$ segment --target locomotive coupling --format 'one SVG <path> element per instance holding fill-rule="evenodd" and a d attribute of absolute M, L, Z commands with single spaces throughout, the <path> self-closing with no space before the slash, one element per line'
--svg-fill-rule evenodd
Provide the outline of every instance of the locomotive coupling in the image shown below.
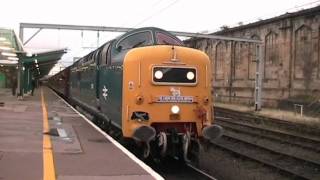
<path fill-rule="evenodd" d="M 217 125 L 211 125 L 209 126 L 205 126 L 207 127 L 203 128 L 203 137 L 207 140 L 212 141 L 217 139 L 221 137 L 223 133 L 223 128 L 221 126 Z"/>

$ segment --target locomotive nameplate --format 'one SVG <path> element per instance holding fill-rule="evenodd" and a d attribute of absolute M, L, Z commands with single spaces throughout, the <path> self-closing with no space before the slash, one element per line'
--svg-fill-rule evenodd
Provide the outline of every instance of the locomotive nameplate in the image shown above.
<path fill-rule="evenodd" d="M 166 103 L 194 103 L 194 97 L 192 96 L 158 96 L 155 102 Z"/>

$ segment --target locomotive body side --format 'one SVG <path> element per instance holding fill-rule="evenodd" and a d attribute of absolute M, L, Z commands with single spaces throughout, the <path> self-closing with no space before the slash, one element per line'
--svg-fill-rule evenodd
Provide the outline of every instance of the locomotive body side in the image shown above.
<path fill-rule="evenodd" d="M 68 67 L 66 68 L 57 74 L 56 74 L 49 79 L 49 86 L 53 89 L 60 95 L 66 98 L 67 97 L 69 97 L 69 86 L 70 80 L 69 82 L 70 76 L 70 67 Z"/>
<path fill-rule="evenodd" d="M 97 100 L 97 79 L 96 81 L 99 71 L 98 73 L 97 64 L 97 59 L 93 57 L 94 53 L 90 53 L 90 54 L 80 59 L 70 67 L 70 93 L 71 99 L 79 102 L 91 107 L 96 108 Z"/>

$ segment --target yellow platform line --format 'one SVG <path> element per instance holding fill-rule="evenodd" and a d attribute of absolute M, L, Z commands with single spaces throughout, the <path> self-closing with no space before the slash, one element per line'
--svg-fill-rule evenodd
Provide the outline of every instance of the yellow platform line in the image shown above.
<path fill-rule="evenodd" d="M 48 115 L 45 101 L 42 88 L 41 89 L 41 100 L 43 115 L 43 133 L 44 131 L 43 138 L 43 180 L 56 180 L 55 168 L 54 163 L 52 147 L 51 138 L 50 140 L 50 135 L 46 134 L 51 130 L 49 128 Z"/>

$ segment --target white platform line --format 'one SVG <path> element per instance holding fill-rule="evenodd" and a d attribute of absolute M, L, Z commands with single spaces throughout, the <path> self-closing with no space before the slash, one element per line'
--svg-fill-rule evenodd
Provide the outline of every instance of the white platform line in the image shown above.
<path fill-rule="evenodd" d="M 193 169 L 207 177 L 212 180 L 217 180 L 217 179 L 208 174 L 197 168 L 190 164 L 188 164 L 186 165 Z"/>
<path fill-rule="evenodd" d="M 74 108 L 62 98 L 55 92 L 52 89 L 51 91 L 66 104 L 81 117 L 85 120 L 93 127 L 104 136 L 118 148 L 123 152 L 131 159 L 135 162 L 145 170 L 152 176 L 156 179 L 159 180 L 163 180 L 165 179 L 151 168 L 152 167 L 147 166 L 144 162 L 139 159 L 133 154 L 124 147 L 110 136 L 103 131 L 88 119 L 82 114 Z"/>

